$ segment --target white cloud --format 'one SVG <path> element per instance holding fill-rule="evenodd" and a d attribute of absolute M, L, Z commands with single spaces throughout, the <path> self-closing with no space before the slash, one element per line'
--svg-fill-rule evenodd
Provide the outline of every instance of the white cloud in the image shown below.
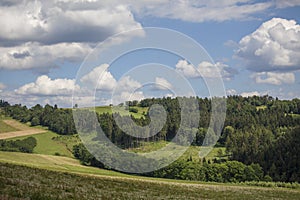
<path fill-rule="evenodd" d="M 261 94 L 258 92 L 256 91 L 252 91 L 254 92 L 244 92 L 240 94 L 241 96 L 246 97 L 256 96 L 260 96 Z"/>
<path fill-rule="evenodd" d="M 237 93 L 238 92 L 234 89 L 228 89 L 227 91 L 226 89 L 226 94 L 229 95 L 236 95 Z"/>
<path fill-rule="evenodd" d="M 161 77 L 156 77 L 155 80 L 155 88 L 153 89 L 160 90 L 168 90 L 172 89 L 172 84 L 165 79 Z"/>
<path fill-rule="evenodd" d="M 30 83 L 26 84 L 15 90 L 15 93 L 20 95 L 45 96 L 56 96 L 54 95 L 63 96 L 71 96 L 73 91 L 73 89 L 79 90 L 81 88 L 77 85 L 75 85 L 75 80 L 71 79 L 55 79 L 53 80 L 48 77 L 49 76 L 43 75 L 37 78 L 35 82 Z"/>
<path fill-rule="evenodd" d="M 190 78 L 194 78 L 199 77 L 199 74 L 193 65 L 188 63 L 186 60 L 179 60 L 177 64 L 176 63 L 176 68 L 177 72 L 179 72 L 180 73 L 186 77 Z"/>
<path fill-rule="evenodd" d="M 300 1 L 298 0 L 284 0 L 286 1 L 280 0 L 276 0 L 275 3 L 276 7 L 281 8 L 292 7 L 296 6 L 300 6 Z"/>
<path fill-rule="evenodd" d="M 6 88 L 6 85 L 0 82 L 0 92 L 2 92 L 2 90 Z"/>
<path fill-rule="evenodd" d="M 234 69 L 231 68 L 227 65 L 220 62 L 215 63 L 215 64 L 205 61 L 201 62 L 196 68 L 185 60 L 179 60 L 177 64 L 176 65 L 176 71 L 181 74 L 188 78 L 197 78 L 201 77 L 208 78 L 219 78 L 221 77 L 227 79 L 225 80 L 230 80 L 233 75 L 237 73 Z"/>
<path fill-rule="evenodd" d="M 123 102 L 128 101 L 136 100 L 140 100 L 144 98 L 144 96 L 143 92 L 138 89 L 141 89 L 142 88 L 142 84 L 139 82 L 133 79 L 129 76 L 124 76 L 118 81 L 116 86 L 113 92 L 112 98 L 112 102 L 115 106 L 116 105 Z"/>
<path fill-rule="evenodd" d="M 231 75 L 233 75 L 228 72 L 229 68 L 228 65 L 218 62 L 214 64 L 213 64 L 209 62 L 204 61 L 199 64 L 197 68 L 199 72 L 200 72 L 203 77 L 212 78 L 217 78 L 222 77 L 228 79 L 230 79 Z"/>
<path fill-rule="evenodd" d="M 111 103 L 115 105 L 127 101 L 136 100 L 140 100 L 144 98 L 143 91 L 138 91 L 143 85 L 129 76 L 125 76 L 121 78 L 117 81 L 113 75 L 108 71 L 109 65 L 107 64 L 103 64 L 98 67 L 94 68 L 92 71 L 85 75 L 80 79 L 81 83 L 82 83 L 81 88 L 84 88 L 89 91 L 94 91 L 97 84 L 96 99 L 103 98 L 95 102 L 107 105 Z M 78 101 L 81 102 L 80 98 Z M 90 93 L 89 95 L 94 95 Z M 82 94 L 77 94 L 80 95 Z M 92 103 L 94 102 L 89 102 Z"/>
<path fill-rule="evenodd" d="M 123 91 L 131 91 L 136 90 L 142 87 L 142 84 L 137 81 L 133 79 L 129 76 L 125 76 L 123 77 L 119 80 L 117 84 L 118 84 L 116 91 L 122 90 Z"/>
<path fill-rule="evenodd" d="M 97 85 L 97 90 L 106 91 L 112 91 L 115 87 L 117 83 L 117 82 L 113 76 L 108 70 L 109 66 L 108 64 L 103 64 L 98 67 L 96 67 L 89 73 L 81 78 L 80 81 L 89 85 L 91 90 L 94 90 Z"/>
<path fill-rule="evenodd" d="M 252 71 L 260 72 L 265 71 L 290 71 L 300 69 L 300 25 L 294 20 L 289 20 L 278 18 L 275 18 L 263 23 L 257 30 L 250 34 L 242 38 L 239 43 L 239 48 L 236 52 L 236 56 L 243 59 L 247 64 L 247 68 Z"/>
<path fill-rule="evenodd" d="M 34 41 L 45 44 L 49 44 L 65 42 L 98 42 L 113 34 L 123 31 L 142 27 L 138 22 L 137 23 L 128 7 L 121 4 L 113 6 L 109 3 L 101 1 L 96 2 L 78 1 L 61 2 L 53 0 L 37 1 L 31 1 L 21 1 L 18 3 L 11 6 L 0 6 L 0 11 L 1 15 L 0 22 L 1 29 L 0 34 L 0 41 L 9 44 L 10 41 L 13 44 L 18 42 L 21 43 L 30 41 Z"/>
<path fill-rule="evenodd" d="M 35 1 L 26 0 L 7 3 L 4 2 L 0 3 L 0 11 L 1 15 L 0 22 L 0 68 L 15 70 L 22 69 L 33 69 L 45 73 L 51 68 L 60 66 L 62 62 L 82 61 L 85 56 L 91 51 L 94 45 L 112 35 L 120 32 L 143 27 L 135 20 L 131 11 L 128 6 L 121 4 L 112 4 L 105 1 L 75 1 L 59 1 L 55 0 Z M 131 35 L 130 38 L 139 35 L 144 31 L 137 31 L 136 35 Z M 122 41 L 129 38 L 120 38 L 117 42 Z"/>
<path fill-rule="evenodd" d="M 284 83 L 289 84 L 291 84 L 295 82 L 295 75 L 292 73 L 287 73 L 269 72 L 261 72 L 257 73 L 254 73 L 252 76 L 252 78 L 254 78 L 257 84 L 258 83 L 264 83 L 276 85 L 280 85 Z"/>
<path fill-rule="evenodd" d="M 264 2 L 260 3 L 254 2 L 250 0 L 232 0 L 228 1 L 224 0 L 220 1 L 188 0 L 190 1 L 180 0 L 163 0 L 151 1 L 145 0 L 143 1 L 134 1 L 134 4 L 132 6 L 139 15 L 146 16 L 151 16 L 182 20 L 192 22 L 217 21 L 219 22 L 229 20 L 242 20 L 252 18 L 256 14 L 264 11 L 273 6 L 273 2 Z"/>
<path fill-rule="evenodd" d="M 80 61 L 91 51 L 91 47 L 89 45 L 80 43 L 62 43 L 50 45 L 45 45 L 43 46 L 38 43 L 33 43 L 29 42 L 20 46 L 14 47 L 0 47 L 0 68 L 17 70 L 20 69 L 31 69 L 35 68 L 41 71 L 48 71 L 50 67 L 58 67 L 59 64 L 66 61 L 73 62 Z"/>

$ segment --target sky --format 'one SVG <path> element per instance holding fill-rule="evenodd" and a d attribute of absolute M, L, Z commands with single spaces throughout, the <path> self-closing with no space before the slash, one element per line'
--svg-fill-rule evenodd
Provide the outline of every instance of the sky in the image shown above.
<path fill-rule="evenodd" d="M 20 103 L 29 106 L 37 104 L 56 104 L 62 107 L 71 107 L 74 102 L 82 106 L 117 104 L 129 100 L 139 100 L 144 98 L 168 96 L 196 96 L 205 97 L 231 95 L 251 96 L 256 95 L 269 95 L 283 99 L 300 98 L 300 0 L 278 0 L 266 1 L 244 0 L 220 0 L 216 1 L 190 0 L 125 0 L 121 1 L 109 0 L 49 0 L 37 1 L 1 0 L 0 6 L 0 98 L 13 104 Z"/>

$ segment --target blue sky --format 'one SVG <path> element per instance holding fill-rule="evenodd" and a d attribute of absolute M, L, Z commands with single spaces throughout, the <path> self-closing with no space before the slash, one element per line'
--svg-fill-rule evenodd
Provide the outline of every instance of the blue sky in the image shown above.
<path fill-rule="evenodd" d="M 190 84 L 196 95 L 201 96 L 210 96 L 204 79 L 223 79 L 225 95 L 270 95 L 284 99 L 300 98 L 300 72 L 300 0 L 282 1 L 277 0 L 269 1 L 237 0 L 221 1 L 170 0 L 152 1 L 145 0 L 137 1 L 128 0 L 122 1 L 107 1 L 85 0 L 80 1 L 58 0 L 32 1 L 16 1 L 12 0 L 0 2 L 0 97 L 12 103 L 20 103 L 31 106 L 37 103 L 44 104 L 48 103 L 71 108 L 73 89 L 75 89 L 79 105 L 85 106 L 95 104 L 108 104 L 112 102 L 119 102 L 132 99 L 163 96 L 175 96 L 187 88 L 180 88 L 181 79 Z M 114 63 L 107 63 L 103 58 L 92 64 L 82 64 L 85 59 L 89 60 L 89 55 L 97 44 L 114 35 L 124 31 L 140 29 L 141 33 L 133 34 L 116 45 L 116 49 L 123 45 L 128 45 L 140 38 L 147 37 L 146 27 L 159 27 L 177 31 L 186 35 L 202 45 L 212 59 L 211 61 L 204 60 L 197 63 L 192 63 L 181 55 L 175 55 L 169 52 L 145 49 L 134 51 L 118 58 Z M 145 69 L 145 73 L 135 71 L 138 64 L 150 68 L 153 61 L 153 71 Z M 152 84 L 145 85 L 142 80 L 149 81 L 151 76 Z M 183 41 L 170 41 L 184 46 Z M 167 41 L 171 39 L 166 37 L 159 40 Z M 184 95 L 194 95 L 188 92 Z M 201 76 L 196 75 L 200 70 Z M 166 73 L 170 67 L 170 74 Z M 216 76 L 217 71 L 221 76 Z M 181 78 L 176 79 L 178 74 Z"/>

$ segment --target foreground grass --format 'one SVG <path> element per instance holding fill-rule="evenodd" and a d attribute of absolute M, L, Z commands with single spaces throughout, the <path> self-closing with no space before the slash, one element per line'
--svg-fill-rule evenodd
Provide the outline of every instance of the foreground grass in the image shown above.
<path fill-rule="evenodd" d="M 202 184 L 191 184 L 175 182 L 167 182 L 159 180 L 147 179 L 138 179 L 108 176 L 87 176 L 75 174 L 28 167 L 4 163 L 0 163 L 0 199 L 8 198 L 52 199 L 276 199 L 299 199 L 300 191 L 296 190 L 277 188 L 269 188 L 249 187 Z"/>
<path fill-rule="evenodd" d="M 15 152 L 6 152 L 0 151 L 0 163 L 8 163 L 20 165 L 25 165 L 31 167 L 58 171 L 67 172 L 79 173 L 88 174 L 99 175 L 116 176 L 130 176 L 125 174 L 124 174 L 109 170 L 106 170 L 93 167 L 88 167 L 80 164 L 78 160 L 71 158 L 61 156 L 57 156 L 37 154 L 31 154 Z"/>

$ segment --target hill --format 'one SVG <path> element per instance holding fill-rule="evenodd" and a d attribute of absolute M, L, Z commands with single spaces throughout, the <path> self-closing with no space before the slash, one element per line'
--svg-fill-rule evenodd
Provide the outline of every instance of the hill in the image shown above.
<path fill-rule="evenodd" d="M 279 188 L 275 187 L 267 188 L 229 184 L 216 184 L 153 178 L 148 178 L 121 174 L 116 172 L 82 166 L 74 159 L 61 157 L 19 153 L 0 152 L 0 199 L 19 198 L 42 199 L 276 199 L 298 199 L 300 193 L 300 189 L 295 189 Z"/>

